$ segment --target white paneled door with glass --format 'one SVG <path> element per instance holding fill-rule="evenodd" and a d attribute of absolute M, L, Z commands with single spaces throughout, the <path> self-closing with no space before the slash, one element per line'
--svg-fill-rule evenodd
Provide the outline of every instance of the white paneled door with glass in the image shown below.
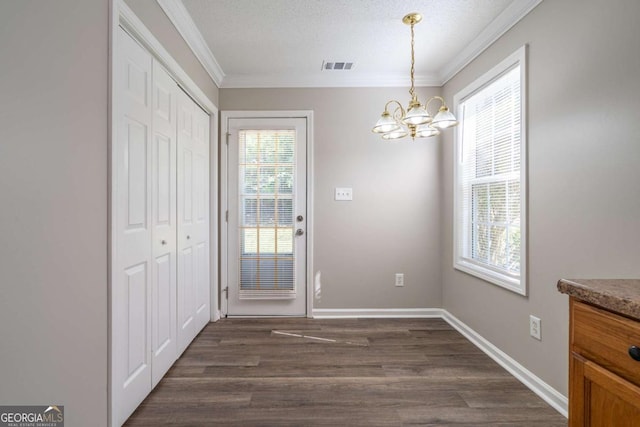
<path fill-rule="evenodd" d="M 306 240 L 307 228 L 306 189 L 307 127 L 305 118 L 228 118 L 229 142 L 228 146 L 227 187 L 228 207 L 227 240 L 228 247 L 227 270 L 228 279 L 227 316 L 304 316 L 306 312 Z"/>

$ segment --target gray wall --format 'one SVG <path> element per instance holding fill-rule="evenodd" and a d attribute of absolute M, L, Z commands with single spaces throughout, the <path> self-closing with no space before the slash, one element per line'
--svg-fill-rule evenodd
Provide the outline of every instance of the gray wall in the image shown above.
<path fill-rule="evenodd" d="M 441 161 L 443 193 L 442 206 L 443 300 L 445 308 L 566 396 L 568 368 L 568 298 L 555 290 L 558 278 L 619 278 L 639 276 L 638 260 L 640 236 L 640 122 L 637 115 L 640 110 L 640 55 L 640 28 L 637 24 L 640 8 L 638 0 L 576 0 L 548 1 L 543 2 L 518 24 L 446 85 L 443 91 L 448 99 L 523 44 L 529 43 L 528 71 L 529 237 L 529 297 L 525 298 L 452 269 L 453 185 L 452 157 L 453 137 L 445 137 Z M 528 336 L 528 318 L 531 313 L 542 319 L 542 342 Z"/>
<path fill-rule="evenodd" d="M 406 88 L 368 89 L 333 89 L 220 89 L 220 106 L 221 110 L 313 110 L 315 131 L 314 216 L 314 270 L 322 272 L 322 299 L 315 302 L 315 308 L 408 308 L 441 307 L 440 271 L 439 146 L 437 139 L 413 143 L 409 141 L 394 144 L 386 143 L 369 131 L 382 112 L 385 102 L 395 98 L 406 104 L 409 98 Z M 350 202 L 333 201 L 334 187 L 353 187 L 354 200 Z M 394 287 L 395 272 L 405 273 L 405 288 Z M 420 99 L 436 94 L 435 90 L 419 89 Z"/>
<path fill-rule="evenodd" d="M 49 1 L 0 1 L 0 95 L 0 193 L 2 200 L 0 215 L 0 404 L 64 404 L 68 426 L 106 425 L 107 401 L 107 108 L 108 60 L 108 1 Z"/>
<path fill-rule="evenodd" d="M 197 58 L 162 9 L 155 0 L 125 0 L 126 3 L 144 24 L 154 35 L 163 46 L 180 65 L 200 88 L 217 107 L 218 103 L 218 88 Z"/>
<path fill-rule="evenodd" d="M 107 425 L 107 310 L 108 68 L 109 4 L 108 0 L 43 2 L 39 0 L 0 1 L 0 94 L 0 193 L 2 200 L 0 211 L 0 364 L 0 404 L 65 404 L 66 422 L 71 426 L 94 426 Z M 132 1 L 136 13 L 213 102 L 217 102 L 218 90 L 155 2 Z"/>

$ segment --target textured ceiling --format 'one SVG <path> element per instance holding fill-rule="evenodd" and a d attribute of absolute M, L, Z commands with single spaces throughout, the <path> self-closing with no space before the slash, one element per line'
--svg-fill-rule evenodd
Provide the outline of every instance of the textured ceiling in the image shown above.
<path fill-rule="evenodd" d="M 410 28 L 402 23 L 402 17 L 409 12 L 420 12 L 424 20 L 415 26 L 416 78 L 419 84 L 442 84 L 448 65 L 510 6 L 524 0 L 182 0 L 185 7 L 225 75 L 222 86 L 267 86 L 286 81 L 288 86 L 326 86 L 333 82 L 340 86 L 351 85 L 390 85 L 400 82 L 408 83 L 410 60 Z M 353 61 L 355 65 L 352 71 L 321 71 L 322 60 Z"/>

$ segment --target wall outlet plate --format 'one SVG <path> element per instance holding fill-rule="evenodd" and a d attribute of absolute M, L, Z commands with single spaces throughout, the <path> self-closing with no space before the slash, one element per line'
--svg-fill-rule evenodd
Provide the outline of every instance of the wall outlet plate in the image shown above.
<path fill-rule="evenodd" d="M 353 192 L 352 188 L 335 188 L 335 200 L 338 201 L 349 201 L 353 200 Z"/>
<path fill-rule="evenodd" d="M 531 336 L 536 339 L 541 340 L 541 319 L 535 316 L 531 315 L 530 316 L 530 336 Z"/>
<path fill-rule="evenodd" d="M 398 287 L 403 287 L 404 285 L 404 274 L 402 273 L 396 273 L 395 276 L 395 286 Z"/>

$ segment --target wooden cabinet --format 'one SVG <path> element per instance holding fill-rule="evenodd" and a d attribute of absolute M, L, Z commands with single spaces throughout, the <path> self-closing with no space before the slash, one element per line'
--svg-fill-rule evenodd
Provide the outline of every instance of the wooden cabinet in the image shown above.
<path fill-rule="evenodd" d="M 640 362 L 633 358 L 640 358 L 640 351 L 630 350 L 632 346 L 640 346 L 640 322 L 571 298 L 570 303 L 570 354 L 569 427 L 591 426 L 596 427 L 640 427 Z"/>

